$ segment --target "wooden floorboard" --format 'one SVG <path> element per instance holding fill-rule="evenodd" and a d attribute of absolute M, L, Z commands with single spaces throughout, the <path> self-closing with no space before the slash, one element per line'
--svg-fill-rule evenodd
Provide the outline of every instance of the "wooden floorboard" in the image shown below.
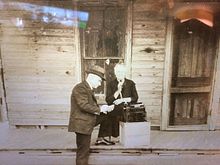
<path fill-rule="evenodd" d="M 106 153 L 113 150 L 114 152 L 127 153 L 151 153 L 160 154 L 177 151 L 180 153 L 184 153 L 193 152 L 198 154 L 202 151 L 202 153 L 220 153 L 220 131 L 183 131 L 179 132 L 155 131 L 151 131 L 151 140 L 149 146 L 143 146 L 135 148 L 126 148 L 119 144 L 112 146 L 98 146 L 94 145 L 97 135 L 98 129 L 95 129 L 92 135 L 92 144 L 91 146 L 92 152 L 105 152 Z M 56 128 L 52 129 L 35 129 L 33 128 L 29 129 L 23 128 L 17 129 L 8 127 L 4 128 L 0 126 L 0 151 L 8 150 L 6 151 L 15 150 L 23 151 L 28 150 L 39 150 L 53 152 L 73 151 L 76 149 L 75 140 L 75 134 L 68 132 L 66 128 L 60 129 Z"/>

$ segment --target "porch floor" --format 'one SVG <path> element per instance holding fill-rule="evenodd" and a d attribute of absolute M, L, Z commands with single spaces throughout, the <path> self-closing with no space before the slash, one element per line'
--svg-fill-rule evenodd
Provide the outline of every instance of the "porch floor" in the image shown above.
<path fill-rule="evenodd" d="M 17 129 L 13 128 L 9 128 L 7 124 L 0 124 L 0 151 L 11 151 L 34 150 L 39 150 L 52 151 L 61 150 L 72 151 L 76 149 L 75 140 L 75 134 L 67 132 L 67 128 L 59 129 L 52 129 L 54 128 L 46 129 L 29 129 L 23 128 Z M 177 152 L 186 152 L 209 153 L 216 153 L 220 154 L 220 131 L 172 131 L 157 131 L 151 130 L 151 140 L 149 146 L 143 146 L 136 148 L 129 149 L 130 151 L 139 150 L 139 152 L 163 153 L 164 152 L 168 153 Z M 95 130 L 92 135 L 92 144 L 91 146 L 92 152 L 99 152 L 99 150 L 112 151 L 120 151 L 129 150 L 128 148 L 124 148 L 120 143 L 116 143 L 116 145 L 112 146 L 95 146 L 94 143 L 96 139 L 97 135 L 97 130 Z"/>

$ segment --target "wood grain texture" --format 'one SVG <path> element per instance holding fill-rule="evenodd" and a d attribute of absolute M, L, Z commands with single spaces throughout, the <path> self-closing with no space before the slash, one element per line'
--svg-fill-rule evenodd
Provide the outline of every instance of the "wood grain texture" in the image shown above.
<path fill-rule="evenodd" d="M 6 96 L 8 107 L 8 117 L 11 125 L 67 125 L 68 121 L 69 109 L 70 101 L 69 101 L 73 85 L 77 83 L 78 77 L 76 65 L 78 61 L 76 52 L 75 33 L 74 27 L 70 27 L 59 24 L 49 23 L 47 24 L 38 20 L 31 20 L 32 13 L 18 8 L 17 4 L 12 5 L 9 0 L 8 3 L 3 10 L 0 11 L 2 27 L 1 28 L 1 50 L 3 61 L 4 74 L 6 90 Z M 68 5 L 73 1 L 52 1 L 16 1 L 28 5 L 28 4 L 51 7 L 55 6 L 59 7 L 63 6 L 64 10 L 69 8 Z M 21 28 L 16 27 L 13 21 L 18 17 L 22 18 L 25 26 Z"/>
<path fill-rule="evenodd" d="M 161 13 L 163 9 L 160 3 L 155 3 L 155 1 L 138 0 L 134 2 L 133 11 L 133 20 L 132 57 L 132 78 L 135 82 L 139 95 L 139 100 L 145 104 L 147 112 L 147 117 L 151 122 L 152 125 L 160 126 L 161 107 L 163 75 L 164 69 L 165 45 L 165 34 L 166 24 L 165 17 L 163 17 Z"/>

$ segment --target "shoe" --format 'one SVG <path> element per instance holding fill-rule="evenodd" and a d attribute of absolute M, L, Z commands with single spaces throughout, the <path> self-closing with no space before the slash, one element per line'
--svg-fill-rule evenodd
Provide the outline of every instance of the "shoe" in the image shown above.
<path fill-rule="evenodd" d="M 95 144 L 96 145 L 114 145 L 116 143 L 112 142 L 111 142 L 105 139 L 100 139 L 102 140 L 97 140 Z"/>
<path fill-rule="evenodd" d="M 115 142 L 108 140 L 104 138 L 103 140 L 107 142 L 113 144 L 111 145 L 115 145 Z"/>

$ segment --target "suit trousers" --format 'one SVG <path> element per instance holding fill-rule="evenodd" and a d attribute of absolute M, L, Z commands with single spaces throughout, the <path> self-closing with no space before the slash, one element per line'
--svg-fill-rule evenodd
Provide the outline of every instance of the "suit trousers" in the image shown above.
<path fill-rule="evenodd" d="M 76 131 L 76 143 L 77 147 L 76 156 L 76 165 L 88 165 L 89 154 L 91 138 L 91 135 L 84 134 L 78 133 Z M 97 116 L 96 122 L 96 126 L 101 123 L 105 120 L 107 119 L 107 115 L 103 114 L 99 114 L 101 115 Z"/>
<path fill-rule="evenodd" d="M 82 134 L 78 133 L 76 133 L 76 142 L 77 146 L 76 157 L 76 165 L 88 165 L 89 151 L 90 149 L 91 135 Z"/>

